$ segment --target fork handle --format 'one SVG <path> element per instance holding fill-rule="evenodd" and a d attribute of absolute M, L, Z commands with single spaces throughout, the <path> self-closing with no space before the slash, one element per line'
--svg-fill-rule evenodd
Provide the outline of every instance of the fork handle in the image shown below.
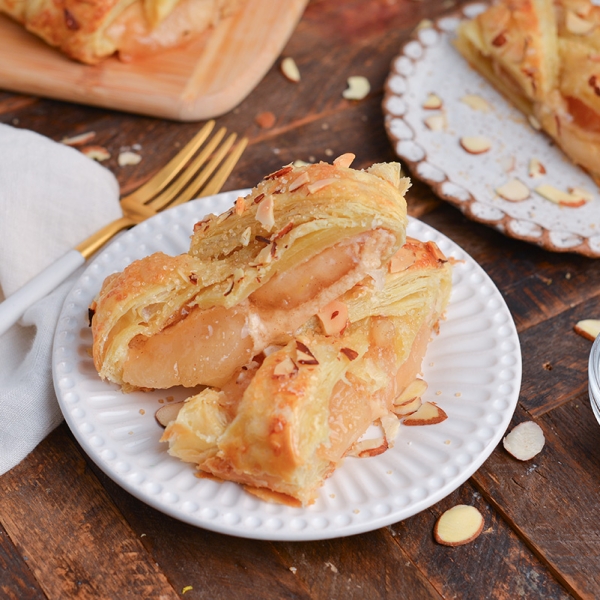
<path fill-rule="evenodd" d="M 81 266 L 86 262 L 84 256 L 76 250 L 70 250 L 60 258 L 3 301 L 0 305 L 0 335 L 4 334 L 11 326 L 15 324 L 28 308 L 36 302 L 51 292 Z"/>

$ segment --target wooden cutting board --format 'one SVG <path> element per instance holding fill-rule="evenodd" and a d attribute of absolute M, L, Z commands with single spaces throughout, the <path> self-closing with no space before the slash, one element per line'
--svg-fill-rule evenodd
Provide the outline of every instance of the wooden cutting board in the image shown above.
<path fill-rule="evenodd" d="M 0 87 L 5 90 L 183 121 L 203 120 L 224 114 L 241 102 L 253 89 L 276 60 L 299 20 L 308 0 L 248 0 L 242 9 L 233 16 L 223 20 L 203 38 L 183 48 L 166 52 L 151 58 L 125 63 L 111 57 L 99 65 L 89 66 L 72 61 L 6 17 L 0 14 Z"/>

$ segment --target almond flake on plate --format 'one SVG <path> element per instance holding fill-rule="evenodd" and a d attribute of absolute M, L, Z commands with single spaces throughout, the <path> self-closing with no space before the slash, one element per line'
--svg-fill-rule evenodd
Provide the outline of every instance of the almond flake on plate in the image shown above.
<path fill-rule="evenodd" d="M 536 158 L 531 158 L 528 169 L 529 177 L 534 178 L 540 177 L 546 174 L 546 170 L 543 164 Z"/>
<path fill-rule="evenodd" d="M 481 154 L 486 152 L 490 150 L 492 146 L 491 141 L 487 137 L 483 136 L 464 136 L 460 138 L 460 144 L 464 150 L 471 154 Z"/>
<path fill-rule="evenodd" d="M 473 94 L 468 94 L 460 98 L 460 101 L 467 105 L 474 110 L 485 112 L 490 112 L 491 108 L 489 104 L 485 99 L 480 96 Z"/>
<path fill-rule="evenodd" d="M 439 423 L 447 419 L 447 414 L 438 406 L 432 402 L 424 402 L 415 413 L 412 414 L 403 419 L 402 424 L 409 426 L 416 426 L 431 425 Z"/>
<path fill-rule="evenodd" d="M 528 187 L 518 179 L 511 179 L 494 190 L 498 195 L 507 201 L 518 202 L 525 200 L 530 196 L 530 191 Z"/>
<path fill-rule="evenodd" d="M 432 115 L 424 119 L 424 123 L 430 130 L 434 131 L 438 131 L 445 130 L 447 126 L 447 121 L 445 113 L 439 113 L 441 114 Z"/>
<path fill-rule="evenodd" d="M 118 156 L 118 163 L 121 167 L 125 166 L 136 165 L 140 163 L 142 159 L 141 155 L 134 152 L 128 151 L 123 151 Z"/>
<path fill-rule="evenodd" d="M 584 205 L 587 201 L 584 197 L 562 191 L 548 184 L 544 184 L 535 188 L 535 191 L 544 198 L 558 205 L 572 207 L 579 207 Z"/>
<path fill-rule="evenodd" d="M 431 110 L 437 110 L 442 108 L 443 103 L 441 99 L 437 94 L 433 93 L 429 93 L 428 97 L 427 97 L 422 106 L 424 109 Z"/>

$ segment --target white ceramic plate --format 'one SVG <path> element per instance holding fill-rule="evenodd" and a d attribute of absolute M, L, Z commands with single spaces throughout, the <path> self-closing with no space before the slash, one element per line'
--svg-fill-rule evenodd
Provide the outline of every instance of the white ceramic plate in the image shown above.
<path fill-rule="evenodd" d="M 387 131 L 397 154 L 406 163 L 412 174 L 432 186 L 438 195 L 456 206 L 472 219 L 493 226 L 508 236 L 524 240 L 554 251 L 569 251 L 600 258 L 600 194 L 593 180 L 569 161 L 547 136 L 534 130 L 523 115 L 513 107 L 468 65 L 452 44 L 457 26 L 462 18 L 473 16 L 486 7 L 479 3 L 465 6 L 460 12 L 419 28 L 393 62 L 387 82 L 383 106 Z M 581 207 L 573 208 L 558 206 L 540 196 L 532 190 L 542 183 L 564 191 L 571 187 L 580 187 L 594 195 L 593 200 Z M 510 202 L 499 197 L 494 190 L 512 178 L 518 179 L 532 189 L 529 199 L 521 202 Z M 492 143 L 491 151 L 481 154 L 469 154 L 458 144 L 462 136 L 486 136 Z M 460 100 L 469 93 L 485 99 L 491 109 L 487 113 L 473 109 Z M 444 130 L 431 130 L 425 123 L 426 117 L 444 113 L 448 124 Z M 529 161 L 536 157 L 545 167 L 547 175 L 537 178 L 529 177 Z M 444 102 L 441 110 L 424 109 L 423 104 L 430 93 L 434 93 Z"/>
<path fill-rule="evenodd" d="M 164 513 L 197 526 L 242 537 L 275 540 L 312 540 L 343 536 L 368 531 L 402 520 L 434 504 L 461 485 L 490 455 L 508 426 L 518 398 L 521 376 L 520 346 L 513 320 L 501 295 L 484 271 L 457 245 L 428 226 L 411 218 L 408 233 L 415 238 L 435 241 L 446 254 L 457 260 L 451 301 L 439 335 L 431 343 L 424 362 L 424 375 L 430 386 L 424 398 L 437 402 L 450 417 L 438 426 L 402 427 L 394 448 L 377 457 L 362 459 L 348 458 L 322 488 L 317 503 L 303 510 L 259 501 L 232 482 L 220 483 L 195 477 L 193 466 L 170 457 L 159 440 L 162 431 L 153 414 L 170 396 L 175 402 L 186 397 L 185 389 L 123 394 L 117 386 L 100 381 L 89 353 L 92 339 L 88 323 L 88 307 L 105 277 L 137 259 L 159 250 L 174 255 L 187 251 L 193 224 L 209 212 L 221 213 L 244 191 L 235 191 L 186 204 L 148 220 L 116 240 L 91 263 L 67 297 L 57 326 L 53 358 L 53 373 L 57 396 L 66 420 L 82 448 L 100 468 L 131 494 Z"/>

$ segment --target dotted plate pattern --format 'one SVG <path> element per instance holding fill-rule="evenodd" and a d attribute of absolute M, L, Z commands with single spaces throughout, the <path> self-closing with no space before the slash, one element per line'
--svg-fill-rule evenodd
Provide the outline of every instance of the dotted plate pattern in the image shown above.
<path fill-rule="evenodd" d="M 160 511 L 195 526 L 241 537 L 271 540 L 318 540 L 365 532 L 394 523 L 422 511 L 452 492 L 473 474 L 492 452 L 507 428 L 517 403 L 521 379 L 521 352 L 515 325 L 503 298 L 487 274 L 459 246 L 429 226 L 411 218 L 407 234 L 425 241 L 433 239 L 447 256 L 456 259 L 451 300 L 439 334 L 432 340 L 424 361 L 424 376 L 429 386 L 423 399 L 437 402 L 450 417 L 441 424 L 419 427 L 401 427 L 394 447 L 382 455 L 364 459 L 348 458 L 323 485 L 315 505 L 302 509 L 267 503 L 243 491 L 239 485 L 229 482 L 220 483 L 196 477 L 194 467 L 167 455 L 167 445 L 159 442 L 162 430 L 153 416 L 166 400 L 181 401 L 190 393 L 182 388 L 123 394 L 118 386 L 99 380 L 90 353 L 92 338 L 88 322 L 88 308 L 106 276 L 157 250 L 174 255 L 187 251 L 194 223 L 208 213 L 220 214 L 248 190 L 241 190 L 194 201 L 155 216 L 120 237 L 99 254 L 82 275 L 66 298 L 57 327 L 53 351 L 53 375 L 56 392 L 66 421 L 85 452 L 109 476 L 131 494 Z"/>
<path fill-rule="evenodd" d="M 600 257 L 600 193 L 596 184 L 583 170 L 572 164 L 547 136 L 533 129 L 526 118 L 473 69 L 452 45 L 456 29 L 462 18 L 471 18 L 485 9 L 486 4 L 474 3 L 464 7 L 458 12 L 417 29 L 392 63 L 383 102 L 386 130 L 397 154 L 406 164 L 413 176 L 430 185 L 437 195 L 457 207 L 471 219 L 492 226 L 507 236 L 523 240 L 557 252 L 575 252 L 591 257 Z M 564 191 L 576 187 L 583 188 L 595 197 L 578 208 L 559 206 L 539 196 L 533 189 L 543 183 Z M 497 195 L 495 189 L 514 177 L 531 188 L 530 198 L 520 202 L 510 202 Z M 460 146 L 459 139 L 464 136 L 485 136 L 493 143 L 490 151 L 477 155 L 468 153 Z M 485 99 L 491 108 L 488 112 L 475 110 L 460 100 L 469 93 Z M 434 131 L 426 126 L 425 119 L 435 114 L 446 116 L 446 129 Z M 529 161 L 536 157 L 546 168 L 545 176 L 533 178 L 529 176 Z M 440 110 L 425 109 L 422 105 L 431 92 L 444 102 Z"/>

